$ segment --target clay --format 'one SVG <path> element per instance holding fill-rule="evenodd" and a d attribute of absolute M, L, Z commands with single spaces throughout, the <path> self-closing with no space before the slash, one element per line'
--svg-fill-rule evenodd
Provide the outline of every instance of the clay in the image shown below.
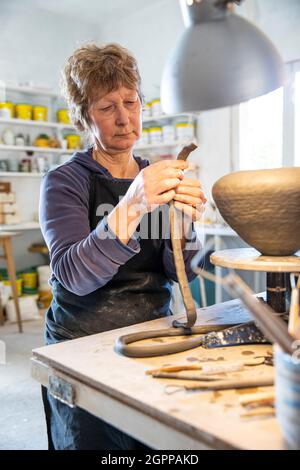
<path fill-rule="evenodd" d="M 300 166 L 292 168 L 280 168 L 268 170 L 241 171 L 229 174 L 219 179 L 214 185 L 212 189 L 213 198 L 223 218 L 239 235 L 244 241 L 258 250 L 264 255 L 279 256 L 290 256 L 300 249 Z"/>

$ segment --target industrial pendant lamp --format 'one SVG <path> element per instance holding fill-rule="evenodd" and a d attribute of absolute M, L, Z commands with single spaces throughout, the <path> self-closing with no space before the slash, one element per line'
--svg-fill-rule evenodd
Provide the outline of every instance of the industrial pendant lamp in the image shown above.
<path fill-rule="evenodd" d="M 234 3 L 239 3 L 243 0 L 180 0 L 186 30 L 179 39 L 164 69 L 161 87 L 161 95 L 162 107 L 166 113 L 176 113 L 206 110 L 234 105 L 269 92 L 283 85 L 285 80 L 284 66 L 281 57 L 272 43 L 256 26 L 234 13 L 230 7 Z"/>

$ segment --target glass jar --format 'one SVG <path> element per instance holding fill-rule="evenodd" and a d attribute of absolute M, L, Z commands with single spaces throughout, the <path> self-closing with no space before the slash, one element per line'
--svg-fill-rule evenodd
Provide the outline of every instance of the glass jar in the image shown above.
<path fill-rule="evenodd" d="M 19 171 L 22 172 L 31 172 L 31 160 L 29 159 L 22 159 L 19 165 Z"/>
<path fill-rule="evenodd" d="M 160 127 L 151 127 L 149 130 L 150 143 L 152 144 L 161 143 L 162 141 L 162 128 Z"/>
<path fill-rule="evenodd" d="M 189 123 L 185 122 L 181 122 L 183 123 L 177 123 L 176 126 L 176 134 L 177 140 L 186 140 L 191 139 L 191 141 L 194 137 L 195 130 L 194 128 L 194 124 Z"/>
<path fill-rule="evenodd" d="M 15 140 L 15 145 L 18 146 L 24 146 L 25 144 L 25 138 L 23 134 L 20 133 L 16 135 Z"/>
<path fill-rule="evenodd" d="M 149 133 L 149 129 L 145 128 L 143 128 L 141 138 L 140 136 L 139 143 L 141 145 L 148 145 L 150 141 L 149 139 L 150 139 Z"/>
<path fill-rule="evenodd" d="M 15 144 L 15 135 L 12 129 L 8 128 L 6 128 L 3 132 L 2 136 L 2 140 L 5 145 L 10 145 L 10 146 Z"/>
<path fill-rule="evenodd" d="M 161 102 L 159 98 L 155 98 L 157 99 L 153 99 L 151 103 L 151 108 L 152 116 L 158 116 L 162 114 L 161 106 Z"/>
<path fill-rule="evenodd" d="M 167 124 L 167 125 L 162 126 L 162 130 L 163 142 L 172 142 L 176 140 L 176 131 L 174 126 L 172 125 Z"/>
<path fill-rule="evenodd" d="M 143 111 L 143 117 L 148 118 L 146 117 L 151 117 L 151 102 L 147 102 L 144 104 Z"/>

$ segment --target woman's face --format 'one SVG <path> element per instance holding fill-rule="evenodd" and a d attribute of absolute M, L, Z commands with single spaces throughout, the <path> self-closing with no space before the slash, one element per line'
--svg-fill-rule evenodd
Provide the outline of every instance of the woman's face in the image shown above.
<path fill-rule="evenodd" d="M 142 106 L 137 91 L 122 86 L 115 91 L 110 92 L 103 96 L 92 104 L 89 111 L 89 115 L 91 123 L 92 130 L 97 142 L 99 142 L 105 151 L 109 153 L 117 153 L 131 149 L 141 134 L 141 112 Z"/>

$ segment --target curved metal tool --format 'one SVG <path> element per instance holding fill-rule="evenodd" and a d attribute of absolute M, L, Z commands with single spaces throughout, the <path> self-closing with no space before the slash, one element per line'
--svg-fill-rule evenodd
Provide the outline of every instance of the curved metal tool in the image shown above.
<path fill-rule="evenodd" d="M 170 210 L 170 228 L 171 240 L 177 277 L 186 311 L 187 317 L 187 321 L 183 323 L 176 321 L 173 322 L 173 328 L 159 330 L 139 332 L 122 336 L 116 341 L 115 348 L 117 352 L 129 357 L 150 357 L 171 354 L 180 352 L 200 346 L 203 342 L 205 334 L 214 331 L 219 331 L 234 325 L 211 325 L 194 327 L 197 317 L 196 308 L 192 296 L 187 278 L 181 245 L 181 234 L 177 212 L 174 206 L 174 201 L 169 202 Z M 203 336 L 192 338 L 169 344 L 150 346 L 133 346 L 132 343 L 143 340 L 161 337 L 184 336 L 190 336 L 195 334 Z M 182 149 L 177 158 L 179 160 L 186 160 L 190 153 L 198 147 L 192 143 Z"/>
<path fill-rule="evenodd" d="M 232 326 L 232 324 L 228 325 L 223 325 L 209 325 L 190 328 L 171 328 L 158 330 L 144 331 L 121 336 L 116 342 L 115 347 L 117 351 L 124 355 L 131 357 L 150 357 L 167 355 L 195 348 L 207 342 L 207 334 L 214 334 L 217 332 Z M 132 343 L 143 340 L 157 338 L 179 336 L 187 336 L 196 335 L 196 334 L 200 336 L 172 343 L 152 346 L 133 346 Z"/>
<path fill-rule="evenodd" d="M 190 328 L 194 326 L 197 318 L 197 314 L 195 304 L 190 290 L 185 268 L 181 244 L 181 230 L 178 219 L 178 214 L 174 206 L 174 201 L 170 201 L 169 205 L 170 207 L 169 211 L 170 215 L 170 230 L 172 246 L 177 277 L 179 285 L 186 311 L 187 317 L 187 323 L 181 323 L 175 320 L 172 325 L 177 328 L 181 327 L 186 328 Z M 198 147 L 192 143 L 191 145 L 185 146 L 179 154 L 176 160 L 186 160 L 191 152 Z"/>

